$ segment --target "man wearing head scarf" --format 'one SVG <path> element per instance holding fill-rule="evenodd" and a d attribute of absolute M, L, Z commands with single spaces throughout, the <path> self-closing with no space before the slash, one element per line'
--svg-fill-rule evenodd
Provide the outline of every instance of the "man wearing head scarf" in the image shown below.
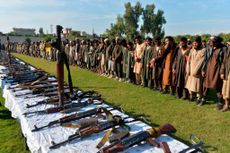
<path fill-rule="evenodd" d="M 227 51 L 227 47 L 220 42 L 222 42 L 222 38 L 218 36 L 215 36 L 212 40 L 212 48 L 209 55 L 210 55 L 207 60 L 203 68 L 202 73 L 203 77 L 205 77 L 204 80 L 204 87 L 203 96 L 206 97 L 208 93 L 208 89 L 214 89 L 216 90 L 218 99 L 217 104 L 217 109 L 222 109 L 223 105 L 222 100 L 222 89 L 223 81 L 220 77 L 220 69 L 223 62 L 224 56 Z"/>
<path fill-rule="evenodd" d="M 185 89 L 186 87 L 189 91 L 190 97 L 190 101 L 193 101 L 194 99 L 193 94 L 196 93 L 197 93 L 197 98 L 200 99 L 202 98 L 201 90 L 202 91 L 200 84 L 201 82 L 201 72 L 203 61 L 204 63 L 206 49 L 204 47 L 203 49 L 201 38 L 200 36 L 196 36 L 193 42 L 193 46 L 189 54 L 186 69 L 186 82 Z"/>

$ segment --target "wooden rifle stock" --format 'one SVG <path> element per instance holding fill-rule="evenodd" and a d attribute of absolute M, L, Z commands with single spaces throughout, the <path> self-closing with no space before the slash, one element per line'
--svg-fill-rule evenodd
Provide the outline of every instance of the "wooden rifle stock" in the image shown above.
<path fill-rule="evenodd" d="M 57 38 L 56 43 L 54 47 L 57 48 L 58 52 L 57 61 L 57 74 L 58 88 L 59 102 L 59 106 L 61 106 L 61 108 L 64 104 L 64 64 L 63 55 L 62 55 L 63 53 L 61 43 L 61 34 L 63 27 L 59 25 L 56 26 Z"/>

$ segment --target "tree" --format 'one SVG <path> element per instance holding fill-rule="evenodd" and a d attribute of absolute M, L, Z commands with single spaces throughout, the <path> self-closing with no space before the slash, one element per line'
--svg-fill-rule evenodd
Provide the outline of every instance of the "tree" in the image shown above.
<path fill-rule="evenodd" d="M 118 36 L 119 37 L 120 37 L 125 33 L 124 29 L 125 29 L 124 21 L 123 17 L 122 17 L 119 15 L 118 14 L 116 21 L 116 23 L 115 24 L 111 24 L 111 25 L 110 29 L 106 29 L 106 33 L 110 39 L 113 39 Z"/>
<path fill-rule="evenodd" d="M 133 7 L 132 7 L 130 2 L 129 2 L 125 4 L 125 13 L 123 17 L 124 17 L 125 33 L 128 40 L 133 40 L 135 36 L 136 35 L 138 34 L 137 29 L 139 27 L 138 22 L 139 22 L 139 18 L 143 11 L 143 9 L 140 3 L 141 2 L 137 2 L 135 6 Z"/>
<path fill-rule="evenodd" d="M 158 10 L 156 14 L 154 13 L 155 7 L 155 5 L 153 4 L 148 4 L 143 11 L 143 15 L 142 20 L 143 18 L 143 24 L 141 28 L 141 32 L 144 33 L 148 34 L 152 34 L 153 37 L 158 36 L 162 38 L 163 38 L 165 33 L 164 32 L 163 26 L 166 22 L 166 21 L 163 15 L 164 15 L 164 12 L 162 10 Z"/>
<path fill-rule="evenodd" d="M 44 32 L 42 27 L 40 28 L 39 29 L 39 33 L 40 35 L 44 35 Z"/>

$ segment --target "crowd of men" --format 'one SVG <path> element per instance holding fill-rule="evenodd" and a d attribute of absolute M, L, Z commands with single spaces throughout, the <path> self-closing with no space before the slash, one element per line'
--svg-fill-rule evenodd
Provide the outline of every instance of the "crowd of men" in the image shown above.
<path fill-rule="evenodd" d="M 137 36 L 134 42 L 128 42 L 124 39 L 118 37 L 113 40 L 103 38 L 92 40 L 82 40 L 76 39 L 73 41 L 66 40 L 62 42 L 62 46 L 69 60 L 69 64 L 86 68 L 105 76 L 125 82 L 129 82 L 156 90 L 158 90 L 163 94 L 169 93 L 179 98 L 190 101 L 196 101 L 197 106 L 201 106 L 206 103 L 207 97 L 210 89 L 215 89 L 217 98 L 217 109 L 224 112 L 229 110 L 230 90 L 230 39 L 226 45 L 222 43 L 223 39 L 218 36 L 212 36 L 207 42 L 202 40 L 200 36 L 196 36 L 195 39 L 190 42 L 185 37 L 181 38 L 179 43 L 176 45 L 174 38 L 170 36 L 165 37 L 162 41 L 159 37 L 156 37 L 152 40 L 149 36 L 144 40 L 139 36 Z M 45 58 L 49 60 L 56 60 L 56 49 L 51 47 L 51 42 L 40 42 L 28 43 L 12 43 L 8 46 L 10 50 L 31 56 Z"/>

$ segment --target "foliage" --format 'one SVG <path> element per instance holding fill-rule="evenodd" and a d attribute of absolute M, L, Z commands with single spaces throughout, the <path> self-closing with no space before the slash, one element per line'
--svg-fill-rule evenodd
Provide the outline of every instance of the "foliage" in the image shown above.
<path fill-rule="evenodd" d="M 97 91 L 101 94 L 103 99 L 111 104 L 120 105 L 127 113 L 134 114 L 144 114 L 147 119 L 151 121 L 152 125 L 156 126 L 167 122 L 173 124 L 177 128 L 177 132 L 174 136 L 182 141 L 187 142 L 191 133 L 195 134 L 205 142 L 208 152 L 217 153 L 228 153 L 230 149 L 230 135 L 229 131 L 230 123 L 230 112 L 223 113 L 215 110 L 215 99 L 211 98 L 207 105 L 198 108 L 194 103 L 176 99 L 176 98 L 169 95 L 163 95 L 156 91 L 153 91 L 147 88 L 143 88 L 130 84 L 121 83 L 112 79 L 105 78 L 89 71 L 75 66 L 71 66 L 71 74 L 74 79 L 73 84 L 84 90 L 93 90 Z M 56 75 L 55 67 L 57 63 L 18 54 L 12 54 L 15 56 L 25 61 L 54 75 Z M 65 76 L 67 76 L 67 71 L 65 71 Z M 212 92 L 212 96 L 216 94 Z"/>
<path fill-rule="evenodd" d="M 136 35 L 140 34 L 144 36 L 146 35 L 144 34 L 152 34 L 152 36 L 158 36 L 163 37 L 164 35 L 163 25 L 167 22 L 166 21 L 164 17 L 164 13 L 162 10 L 158 10 L 157 13 L 154 13 L 155 6 L 154 4 L 150 4 L 146 5 L 145 10 L 142 6 L 140 2 L 137 2 L 133 7 L 130 2 L 127 3 L 125 3 L 125 11 L 123 16 L 118 15 L 115 24 L 111 23 L 110 29 L 106 29 L 106 34 L 111 40 L 111 38 L 115 38 L 117 36 L 122 36 L 126 37 L 127 40 L 132 40 L 134 39 Z M 143 25 L 142 26 L 138 25 L 141 23 L 139 19 L 142 16 Z M 138 30 L 140 27 L 141 31 Z"/>
<path fill-rule="evenodd" d="M 39 33 L 40 35 L 44 35 L 44 32 L 42 27 L 39 28 Z"/>
<path fill-rule="evenodd" d="M 192 41 L 194 39 L 195 35 L 190 35 L 186 34 L 188 35 L 178 35 L 174 37 L 176 41 L 176 42 L 180 42 L 179 41 L 181 37 L 185 37 L 191 40 Z M 223 38 L 223 43 L 226 43 L 229 39 L 230 41 L 230 33 L 227 34 L 221 33 L 217 35 Z M 202 39 L 203 40 L 208 41 L 209 39 L 212 35 L 210 34 L 204 34 L 200 35 Z"/>
<path fill-rule="evenodd" d="M 27 37 L 25 40 L 26 41 L 24 42 L 31 43 L 31 39 Z"/>
<path fill-rule="evenodd" d="M 164 34 L 163 26 L 166 22 L 166 21 L 163 15 L 165 13 L 161 10 L 157 10 L 159 11 L 155 14 L 154 12 L 155 6 L 154 4 L 148 4 L 143 11 L 143 24 L 141 28 L 141 31 L 144 36 L 145 32 L 147 35 L 150 34 L 152 35 L 152 37 L 158 36 L 162 38 L 163 38 L 165 33 Z"/>

